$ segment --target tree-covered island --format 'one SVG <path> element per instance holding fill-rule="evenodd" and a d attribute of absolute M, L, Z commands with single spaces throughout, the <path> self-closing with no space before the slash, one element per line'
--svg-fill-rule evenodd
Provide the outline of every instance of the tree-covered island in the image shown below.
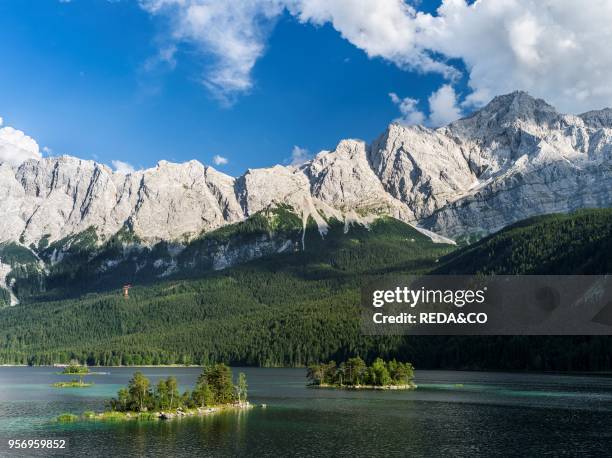
<path fill-rule="evenodd" d="M 84 365 L 80 365 L 78 361 L 72 360 L 69 365 L 64 368 L 64 370 L 58 375 L 64 375 L 74 377 L 69 381 L 57 382 L 53 384 L 54 387 L 63 388 L 77 388 L 88 387 L 92 385 L 92 383 L 85 383 L 83 380 L 84 377 L 90 374 L 88 366 Z"/>
<path fill-rule="evenodd" d="M 405 363 L 394 360 L 388 361 L 378 358 L 369 366 L 359 357 L 354 357 L 338 365 L 334 361 L 309 366 L 307 371 L 308 385 L 313 387 L 359 389 L 416 389 L 417 385 L 413 382 L 414 374 L 414 369 L 411 363 Z"/>
<path fill-rule="evenodd" d="M 173 376 L 159 380 L 156 385 L 152 385 L 150 380 L 139 371 L 134 373 L 127 386 L 118 391 L 117 397 L 108 401 L 108 410 L 101 413 L 85 412 L 81 418 L 92 420 L 114 420 L 131 419 L 142 420 L 169 419 L 187 416 L 205 415 L 222 410 L 237 409 L 247 409 L 253 406 L 247 400 L 247 381 L 244 373 L 239 374 L 235 385 L 232 370 L 224 364 L 216 364 L 204 368 L 198 378 L 194 388 L 180 393 L 177 379 Z M 80 417 L 70 414 L 63 414 L 58 417 L 58 421 L 77 421 Z"/>

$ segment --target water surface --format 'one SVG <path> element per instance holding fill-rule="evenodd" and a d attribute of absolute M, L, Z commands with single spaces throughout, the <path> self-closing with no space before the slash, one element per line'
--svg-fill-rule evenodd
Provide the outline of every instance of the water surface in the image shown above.
<path fill-rule="evenodd" d="M 231 412 L 205 417 L 163 422 L 82 422 L 74 424 L 58 424 L 52 420 L 63 412 L 81 413 L 87 410 L 103 411 L 105 401 L 129 380 L 135 368 L 102 368 L 110 374 L 90 376 L 95 385 L 89 388 L 61 389 L 50 387 L 51 383 L 64 379 L 55 367 L 0 367 L 0 456 L 44 456 L 50 454 L 37 451 L 7 454 L 6 443 L 9 438 L 66 438 L 69 450 L 58 452 L 57 456 L 331 456 L 409 456 L 573 455 L 580 454 L 607 455 L 612 444 L 612 377 L 461 372 L 453 371 L 417 371 L 416 381 L 419 386 L 417 391 L 353 391 L 305 388 L 304 369 L 233 368 L 236 375 L 240 369 L 248 375 L 250 401 L 268 406 L 245 412 Z M 175 375 L 183 388 L 191 388 L 200 372 L 199 368 L 141 368 L 154 384 L 161 377 Z"/>

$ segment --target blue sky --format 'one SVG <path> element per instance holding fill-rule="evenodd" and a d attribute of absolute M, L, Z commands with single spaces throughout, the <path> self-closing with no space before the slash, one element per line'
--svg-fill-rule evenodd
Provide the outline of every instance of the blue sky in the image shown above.
<path fill-rule="evenodd" d="M 232 174 L 241 174 L 246 168 L 266 166 L 287 161 L 296 145 L 312 152 L 333 148 L 340 138 L 354 137 L 372 140 L 400 113 L 387 93 L 424 99 L 441 83 L 441 77 L 404 71 L 380 58 L 372 59 L 345 40 L 330 26 L 315 27 L 301 24 L 288 14 L 282 16 L 270 36 L 265 54 L 253 69 L 254 86 L 249 93 L 239 96 L 230 107 L 216 99 L 198 80 L 205 62 L 185 45 L 179 49 L 174 70 L 163 64 L 151 69 L 146 66 L 156 56 L 165 20 L 150 16 L 134 2 L 78 1 L 62 3 L 55 1 L 31 0 L 0 2 L 0 32 L 2 68 L 0 72 L 0 114 L 6 124 L 22 130 L 56 154 L 68 154 L 109 163 L 117 159 L 142 167 L 150 167 L 161 159 L 183 162 L 194 158 L 210 164 L 214 155 L 224 156 L 230 162 L 217 168 Z"/>
<path fill-rule="evenodd" d="M 450 0 L 436 13 L 441 1 L 349 0 L 246 0 L 225 11 L 218 0 L 63 0 L 0 1 L 0 113 L 5 125 L 20 129 L 54 154 L 69 154 L 110 164 L 114 159 L 149 168 L 162 159 L 179 162 L 194 159 L 210 164 L 216 154 L 228 160 L 217 168 L 235 176 L 247 169 L 289 162 L 295 145 L 312 153 L 333 148 L 341 138 L 375 139 L 391 121 L 401 116 L 404 123 L 443 124 L 482 105 L 493 95 L 523 88 L 566 109 L 577 111 L 612 104 L 611 85 L 585 79 L 565 58 L 574 48 L 594 77 L 612 68 L 612 58 L 596 23 L 608 24 L 612 12 L 583 7 L 571 12 L 572 2 L 561 0 L 558 7 L 545 8 L 528 0 L 509 0 L 506 10 L 487 0 L 478 3 Z M 600 39 L 603 43 L 591 61 L 583 49 Z M 213 19 L 204 19 L 188 6 L 207 10 Z M 551 41 L 554 35 L 576 37 L 574 42 Z M 592 24 L 587 30 L 579 30 L 587 15 Z"/>

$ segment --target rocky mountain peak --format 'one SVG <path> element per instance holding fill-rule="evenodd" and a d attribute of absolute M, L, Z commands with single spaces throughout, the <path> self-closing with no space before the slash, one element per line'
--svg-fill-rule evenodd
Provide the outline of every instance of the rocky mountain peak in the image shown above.
<path fill-rule="evenodd" d="M 536 128 L 550 129 L 559 125 L 561 116 L 554 107 L 550 105 L 543 100 L 535 98 L 523 91 L 517 91 L 512 93 L 496 97 L 488 104 L 467 117 L 450 124 L 446 129 L 458 136 L 475 139 L 475 138 L 486 139 L 502 133 L 515 132 L 521 130 L 532 130 Z"/>
<path fill-rule="evenodd" d="M 536 98 L 524 91 L 515 91 L 508 94 L 496 96 L 491 102 L 484 107 L 482 111 L 495 112 L 504 112 L 511 116 L 521 117 L 526 116 L 533 116 L 538 113 L 549 112 L 556 113 L 556 109 L 551 105 L 542 99 Z"/>
<path fill-rule="evenodd" d="M 605 109 L 591 111 L 584 113 L 579 116 L 585 123 L 588 126 L 594 128 L 605 128 L 612 129 L 612 108 L 603 108 Z"/>
<path fill-rule="evenodd" d="M 454 236 L 476 231 L 489 232 L 519 219 L 537 214 L 570 210 L 584 206 L 609 206 L 612 202 L 612 131 L 612 109 L 600 110 L 577 116 L 559 114 L 546 102 L 521 91 L 497 97 L 473 115 L 439 129 L 391 124 L 383 134 L 369 145 L 359 140 L 342 140 L 333 151 L 325 151 L 299 167 L 283 166 L 250 170 L 236 179 L 194 160 L 181 164 L 161 161 L 153 168 L 122 175 L 97 162 L 65 156 L 26 161 L 17 168 L 6 164 L 0 165 L 0 241 L 19 241 L 27 246 L 38 243 L 43 238 L 52 241 L 93 228 L 101 234 L 112 235 L 126 225 L 143 241 L 182 240 L 249 217 L 272 204 L 288 205 L 305 222 L 313 218 L 323 232 L 329 218 L 350 219 L 389 215 L 410 223 L 424 225 L 442 234 Z"/>

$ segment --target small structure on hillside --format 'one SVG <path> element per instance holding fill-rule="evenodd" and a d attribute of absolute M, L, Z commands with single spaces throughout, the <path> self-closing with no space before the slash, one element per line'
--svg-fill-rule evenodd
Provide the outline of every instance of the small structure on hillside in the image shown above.
<path fill-rule="evenodd" d="M 130 284 L 125 284 L 123 287 L 123 297 L 126 299 L 130 298 L 129 297 L 129 289 L 133 286 Z"/>

